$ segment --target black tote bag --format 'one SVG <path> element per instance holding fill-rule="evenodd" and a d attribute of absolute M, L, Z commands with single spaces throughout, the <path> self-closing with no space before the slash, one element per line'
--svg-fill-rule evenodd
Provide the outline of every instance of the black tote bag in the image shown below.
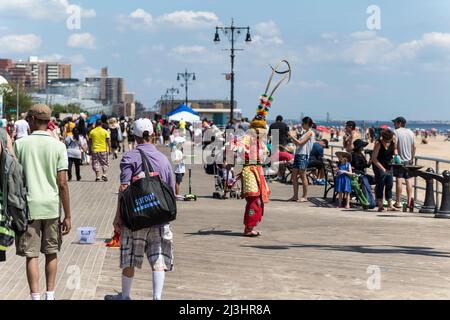
<path fill-rule="evenodd" d="M 130 230 L 135 231 L 154 226 L 170 222 L 175 220 L 177 215 L 176 199 L 172 189 L 168 184 L 162 181 L 159 175 L 152 176 L 150 173 L 154 172 L 150 162 L 142 150 L 138 149 L 141 155 L 143 170 L 146 176 L 134 182 L 124 191 L 120 200 L 120 205 L 122 221 Z"/>

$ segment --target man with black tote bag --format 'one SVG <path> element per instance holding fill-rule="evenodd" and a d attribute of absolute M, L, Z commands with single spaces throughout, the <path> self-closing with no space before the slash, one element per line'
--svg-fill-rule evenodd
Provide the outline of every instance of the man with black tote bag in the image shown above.
<path fill-rule="evenodd" d="M 133 232 L 122 218 L 120 200 L 113 225 L 116 231 L 121 233 L 121 257 L 120 266 L 122 270 L 122 291 L 119 295 L 105 296 L 105 300 L 131 300 L 130 295 L 135 268 L 141 269 L 145 255 L 149 261 L 153 271 L 153 300 L 161 300 L 165 277 L 165 272 L 173 270 L 173 234 L 169 222 L 134 231 Z M 133 133 L 138 144 L 136 149 L 128 152 L 124 155 L 120 165 L 121 173 L 121 182 L 119 198 L 124 195 L 125 190 L 133 183 L 150 175 L 144 173 L 144 169 L 150 164 L 152 176 L 158 175 L 163 183 L 170 188 L 170 193 L 174 195 L 175 181 L 172 171 L 172 166 L 168 159 L 151 143 L 154 132 L 152 122 L 148 119 L 139 119 L 134 124 Z M 144 155 L 149 164 L 144 165 L 142 159 Z"/>

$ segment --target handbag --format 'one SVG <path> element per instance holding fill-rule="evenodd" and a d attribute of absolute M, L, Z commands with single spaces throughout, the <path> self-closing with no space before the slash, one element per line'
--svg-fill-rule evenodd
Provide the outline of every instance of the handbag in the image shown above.
<path fill-rule="evenodd" d="M 122 221 L 126 227 L 133 231 L 136 231 L 158 225 L 164 224 L 175 220 L 177 215 L 176 199 L 173 190 L 168 184 L 161 180 L 160 176 L 155 174 L 150 162 L 142 150 L 138 149 L 141 155 L 143 169 L 145 176 L 131 183 L 130 185 L 122 194 L 119 201 Z"/>

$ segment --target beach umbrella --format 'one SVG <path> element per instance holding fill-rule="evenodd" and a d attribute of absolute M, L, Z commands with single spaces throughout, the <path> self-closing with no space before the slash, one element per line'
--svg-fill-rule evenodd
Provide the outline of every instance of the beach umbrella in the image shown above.
<path fill-rule="evenodd" d="M 386 130 L 391 128 L 387 125 L 382 125 L 381 124 L 380 129 Z"/>
<path fill-rule="evenodd" d="M 317 126 L 316 130 L 320 132 L 330 133 L 330 129 L 324 126 Z"/>

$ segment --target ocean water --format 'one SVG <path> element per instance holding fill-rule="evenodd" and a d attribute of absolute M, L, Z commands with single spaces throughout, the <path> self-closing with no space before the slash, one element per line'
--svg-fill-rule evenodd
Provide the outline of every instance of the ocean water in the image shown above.
<path fill-rule="evenodd" d="M 450 130 L 450 123 L 432 123 L 434 122 L 426 123 L 421 122 L 419 123 L 415 122 L 407 123 L 407 127 L 414 130 L 419 129 L 427 130 L 436 129 L 440 132 L 447 132 L 447 130 Z M 364 126 L 371 127 L 373 126 L 378 127 L 382 125 L 387 125 L 393 128 L 393 123 L 388 121 L 384 122 L 381 121 L 379 122 L 355 121 L 358 127 L 362 127 Z M 317 121 L 317 124 L 329 127 L 332 126 L 345 126 L 345 121 L 325 122 L 327 121 Z"/>

